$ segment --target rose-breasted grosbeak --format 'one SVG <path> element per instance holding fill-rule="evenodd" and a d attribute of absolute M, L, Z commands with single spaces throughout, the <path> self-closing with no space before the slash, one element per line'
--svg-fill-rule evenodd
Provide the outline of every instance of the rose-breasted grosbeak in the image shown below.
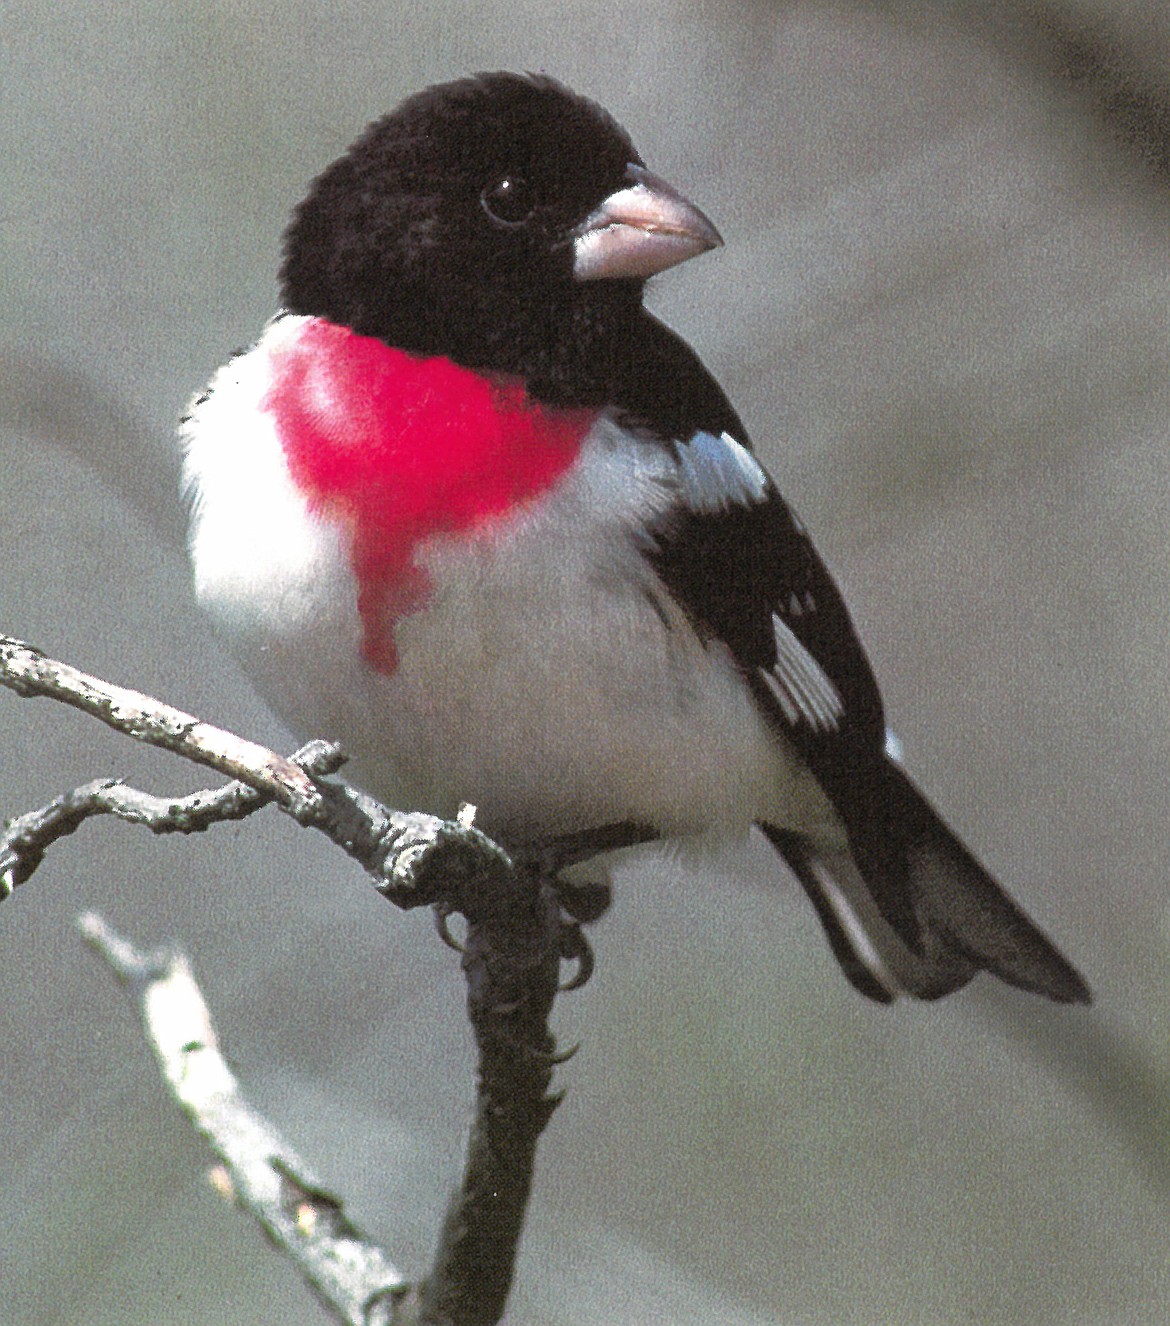
<path fill-rule="evenodd" d="M 466 799 L 486 831 L 511 844 L 624 822 L 672 836 L 760 827 L 808 893 L 848 978 L 870 998 L 945 995 L 985 967 L 1007 982 L 1068 1002 L 1088 999 L 1084 981 L 939 820 L 889 749 L 880 694 L 842 599 L 806 533 L 754 456 L 739 417 L 691 349 L 641 305 L 646 278 L 722 242 L 704 214 L 646 168 L 625 132 L 601 108 L 546 77 L 494 73 L 427 89 L 372 126 L 314 182 L 287 231 L 280 311 L 253 346 L 220 369 L 184 424 L 196 592 L 274 707 L 301 731 L 340 739 L 367 788 L 392 804 L 449 815 Z"/>

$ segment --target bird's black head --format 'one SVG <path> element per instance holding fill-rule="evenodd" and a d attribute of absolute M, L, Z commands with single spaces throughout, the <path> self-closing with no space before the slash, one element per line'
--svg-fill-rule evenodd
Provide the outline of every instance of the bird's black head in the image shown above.
<path fill-rule="evenodd" d="M 638 313 L 645 277 L 719 242 L 716 232 L 696 208 L 646 171 L 627 134 L 601 107 L 544 76 L 494 73 L 428 88 L 373 125 L 314 182 L 288 228 L 282 278 L 283 305 L 293 312 L 320 316 L 416 353 L 443 354 L 469 366 L 521 373 L 534 380 L 574 375 L 565 362 L 604 342 Z"/>

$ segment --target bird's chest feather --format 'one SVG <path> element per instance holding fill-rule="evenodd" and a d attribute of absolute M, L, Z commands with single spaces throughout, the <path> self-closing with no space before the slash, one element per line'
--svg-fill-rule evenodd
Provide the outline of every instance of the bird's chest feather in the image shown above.
<path fill-rule="evenodd" d="M 423 545 L 448 535 L 472 548 L 491 540 L 492 527 L 539 499 L 576 463 L 582 441 L 594 420 L 591 411 L 549 411 L 530 401 L 518 381 L 485 378 L 441 358 L 418 358 L 320 320 L 308 320 L 270 353 L 271 383 L 259 406 L 272 420 L 288 472 L 311 514 L 345 529 L 362 630 L 361 655 L 370 666 L 390 676 L 397 670 L 396 627 L 401 619 L 430 605 L 434 589 L 418 558 Z"/>
<path fill-rule="evenodd" d="M 330 356 L 333 338 L 352 334 L 313 320 L 285 318 L 273 323 L 258 346 L 222 370 L 186 426 L 186 477 L 193 494 L 192 549 L 198 593 L 273 706 L 302 733 L 339 738 L 355 759 L 355 774 L 379 795 L 448 814 L 461 798 L 499 809 L 492 821 L 516 832 L 545 831 L 631 816 L 686 821 L 686 802 L 710 801 L 710 787 L 688 789 L 688 779 L 723 779 L 731 813 L 741 817 L 774 770 L 776 755 L 722 648 L 702 643 L 660 584 L 638 545 L 639 533 L 672 502 L 677 482 L 669 454 L 590 411 L 552 414 L 530 404 L 517 384 L 488 382 L 442 360 L 394 362 L 398 352 L 359 338 L 344 357 Z M 638 789 L 648 760 L 674 782 L 681 805 L 666 811 Z M 747 783 L 725 776 L 738 766 Z"/>

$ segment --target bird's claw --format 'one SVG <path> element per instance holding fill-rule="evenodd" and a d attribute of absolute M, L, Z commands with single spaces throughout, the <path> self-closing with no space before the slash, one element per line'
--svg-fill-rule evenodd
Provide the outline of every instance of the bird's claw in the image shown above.
<path fill-rule="evenodd" d="M 444 944 L 462 956 L 466 953 L 465 946 L 450 932 L 449 923 L 451 910 L 442 903 L 435 903 L 433 912 L 437 933 Z"/>
<path fill-rule="evenodd" d="M 573 920 L 563 923 L 560 939 L 560 956 L 562 960 L 577 962 L 577 969 L 569 980 L 560 984 L 558 988 L 561 993 L 572 991 L 583 987 L 591 977 L 595 964 L 593 950 L 580 924 Z"/>

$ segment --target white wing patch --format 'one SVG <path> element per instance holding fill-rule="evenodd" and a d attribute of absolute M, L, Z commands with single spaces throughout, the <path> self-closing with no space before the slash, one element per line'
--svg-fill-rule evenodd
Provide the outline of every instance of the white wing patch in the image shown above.
<path fill-rule="evenodd" d="M 844 714 L 844 704 L 835 686 L 813 657 L 777 613 L 773 613 L 772 619 L 777 655 L 773 668 L 762 670 L 761 675 L 791 724 L 803 723 L 822 731 L 835 730 Z"/>
<path fill-rule="evenodd" d="M 768 482 L 765 472 L 750 453 L 726 431 L 718 437 L 709 432 L 698 431 L 685 442 L 677 444 L 679 486 L 685 503 L 696 513 L 717 513 L 727 510 L 734 504 L 749 506 L 764 500 Z"/>

